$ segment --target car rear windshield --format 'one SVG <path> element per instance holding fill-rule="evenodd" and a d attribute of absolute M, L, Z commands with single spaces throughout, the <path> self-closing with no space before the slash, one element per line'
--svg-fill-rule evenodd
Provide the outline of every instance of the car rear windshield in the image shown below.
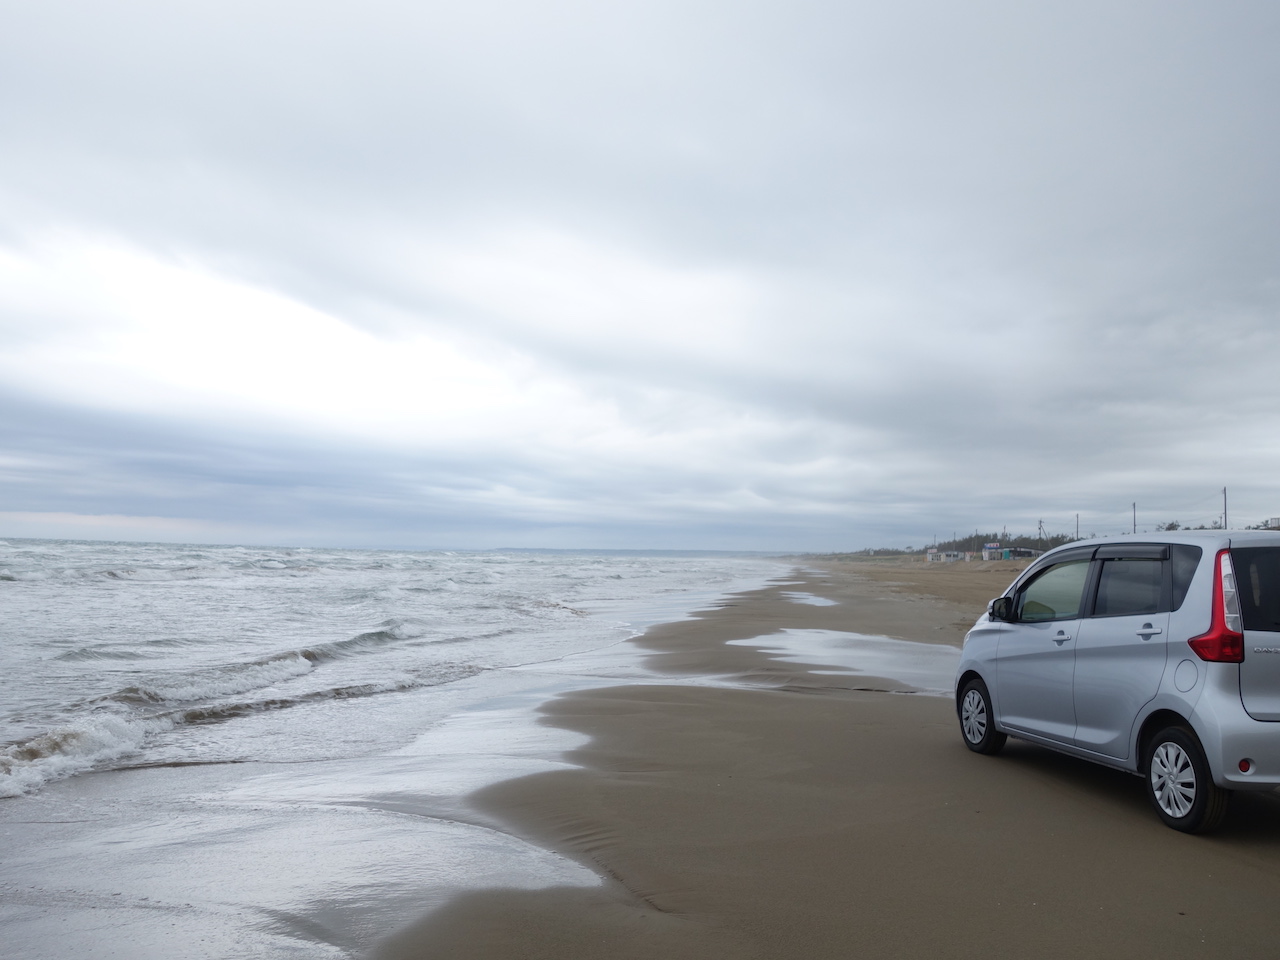
<path fill-rule="evenodd" d="M 1231 554 L 1236 577 L 1244 628 L 1250 630 L 1280 632 L 1280 547 L 1232 548 Z"/>

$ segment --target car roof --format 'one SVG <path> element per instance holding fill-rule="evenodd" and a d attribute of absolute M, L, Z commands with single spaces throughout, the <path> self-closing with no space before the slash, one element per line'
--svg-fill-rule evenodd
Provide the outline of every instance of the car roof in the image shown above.
<path fill-rule="evenodd" d="M 1219 549 L 1231 546 L 1280 546 L 1280 530 L 1215 530 L 1182 530 L 1118 535 L 1083 539 L 1067 543 L 1046 552 L 1043 556 L 1055 555 L 1060 552 L 1075 551 L 1083 548 L 1098 547 L 1110 544 L 1169 543 L 1192 544 L 1207 549 Z"/>

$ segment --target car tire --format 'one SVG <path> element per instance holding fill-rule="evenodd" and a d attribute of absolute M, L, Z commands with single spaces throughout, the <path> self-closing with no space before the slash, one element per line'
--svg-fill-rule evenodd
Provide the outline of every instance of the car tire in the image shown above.
<path fill-rule="evenodd" d="M 1212 830 L 1220 824 L 1226 812 L 1232 793 L 1215 785 L 1202 748 L 1193 731 L 1183 726 L 1171 726 L 1161 730 L 1148 741 L 1144 753 L 1143 772 L 1148 796 L 1164 823 L 1174 829 L 1189 833 L 1202 833 Z"/>
<path fill-rule="evenodd" d="M 982 680 L 976 677 L 969 680 L 962 689 L 957 705 L 962 737 L 967 747 L 974 752 L 991 755 L 998 753 L 1005 746 L 1007 735 L 996 730 L 989 691 Z"/>

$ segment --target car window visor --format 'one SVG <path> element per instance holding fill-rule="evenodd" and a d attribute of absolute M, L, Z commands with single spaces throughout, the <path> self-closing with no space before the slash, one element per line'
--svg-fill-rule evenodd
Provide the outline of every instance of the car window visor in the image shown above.
<path fill-rule="evenodd" d="M 1024 582 L 1032 575 L 1036 574 L 1050 566 L 1065 562 L 1092 559 L 1096 547 L 1089 546 L 1087 547 L 1075 547 L 1047 554 L 1038 559 L 1023 572 L 1019 579 Z"/>
<path fill-rule="evenodd" d="M 1166 544 L 1116 544 L 1098 547 L 1096 555 L 1098 559 L 1116 559 L 1121 558 L 1167 560 L 1170 555 L 1170 547 Z"/>

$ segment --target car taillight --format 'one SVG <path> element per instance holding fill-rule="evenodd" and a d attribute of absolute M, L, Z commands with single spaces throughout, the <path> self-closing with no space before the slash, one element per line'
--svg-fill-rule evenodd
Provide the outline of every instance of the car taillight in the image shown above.
<path fill-rule="evenodd" d="M 1216 555 L 1210 630 L 1205 633 L 1188 640 L 1190 647 L 1202 660 L 1216 662 L 1243 662 L 1244 650 L 1241 612 L 1229 550 L 1223 549 Z"/>

